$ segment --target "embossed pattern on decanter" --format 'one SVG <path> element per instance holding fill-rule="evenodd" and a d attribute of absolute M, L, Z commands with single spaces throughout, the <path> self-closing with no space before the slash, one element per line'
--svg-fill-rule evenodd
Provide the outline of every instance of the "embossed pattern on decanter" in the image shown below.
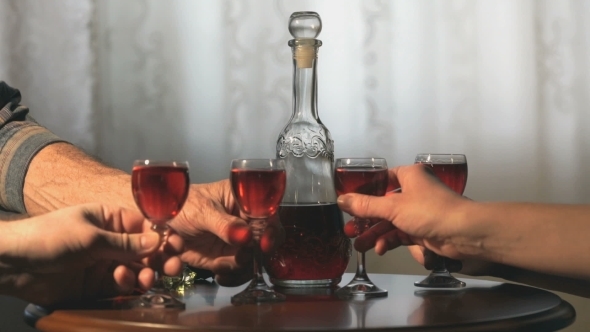
<path fill-rule="evenodd" d="M 319 156 L 327 158 L 332 162 L 334 159 L 334 143 L 329 132 L 324 128 L 320 126 L 299 126 L 294 130 L 288 130 L 288 127 L 279 137 L 277 143 L 277 150 L 279 158 L 285 158 L 290 154 L 296 157 L 301 157 L 306 156 L 310 158 L 316 158 Z"/>

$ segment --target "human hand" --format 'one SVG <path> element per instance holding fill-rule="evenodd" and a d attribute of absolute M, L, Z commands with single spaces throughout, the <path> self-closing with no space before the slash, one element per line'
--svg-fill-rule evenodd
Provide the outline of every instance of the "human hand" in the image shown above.
<path fill-rule="evenodd" d="M 455 221 L 455 213 L 461 213 L 462 206 L 471 202 L 446 187 L 425 165 L 418 164 L 414 165 L 398 167 L 389 170 L 390 187 L 402 187 L 402 192 L 379 197 L 351 194 L 342 195 L 338 199 L 339 206 L 343 211 L 355 216 L 377 220 L 371 228 L 358 237 L 355 242 L 355 250 L 364 251 L 374 247 L 377 254 L 382 254 L 401 245 L 411 245 L 416 244 L 427 248 L 440 255 L 451 258 L 460 259 L 465 257 L 459 249 L 461 232 L 460 226 Z M 344 230 L 349 235 L 348 224 Z"/>
<path fill-rule="evenodd" d="M 48 305 L 97 298 L 103 298 L 131 292 L 137 286 L 147 290 L 153 285 L 154 271 L 139 261 L 143 258 L 147 264 L 147 257 L 155 254 L 161 246 L 159 234 L 150 230 L 151 224 L 138 212 L 117 207 L 97 204 L 87 204 L 66 208 L 31 218 L 2 224 L 7 241 L 1 246 L 4 254 L 0 256 L 0 267 L 7 271 L 1 280 L 11 280 L 6 293 L 40 305 Z M 164 247 L 162 266 L 153 267 L 162 269 L 165 274 L 175 275 L 181 272 L 182 265 L 180 259 L 175 255 L 181 252 L 183 244 L 179 235 L 170 234 Z"/>
<path fill-rule="evenodd" d="M 171 226 L 185 239 L 185 251 L 181 256 L 182 260 L 186 262 L 191 266 L 210 270 L 216 275 L 215 279 L 220 285 L 229 286 L 236 286 L 244 283 L 252 278 L 251 250 L 245 248 L 251 243 L 252 235 L 246 221 L 240 217 L 240 210 L 231 192 L 229 179 L 207 184 L 197 184 L 191 185 L 189 195 L 180 215 L 172 221 Z M 262 252 L 270 252 L 277 244 L 281 243 L 284 237 L 284 233 L 276 215 L 270 218 L 266 229 L 260 241 Z"/>
<path fill-rule="evenodd" d="M 410 253 L 414 259 L 428 270 L 432 270 L 436 265 L 436 260 L 440 260 L 442 257 L 433 253 L 431 250 L 426 250 L 424 246 L 415 244 L 408 234 L 398 229 L 388 220 L 373 218 L 369 226 L 379 225 L 370 231 L 375 235 L 367 239 L 363 235 L 358 244 L 355 242 L 355 247 L 358 246 L 357 250 L 368 250 L 374 247 L 378 255 L 384 255 L 387 251 L 396 248 L 395 244 L 388 244 L 380 243 L 376 246 L 377 240 L 381 234 L 385 234 L 388 239 L 392 238 L 397 241 L 402 245 L 406 245 Z M 453 259 L 446 257 L 445 266 L 451 272 L 458 272 L 473 276 L 494 276 L 504 269 L 504 265 L 478 259 L 464 258 L 461 260 Z M 356 230 L 354 224 L 354 220 L 349 220 L 344 227 L 344 232 L 348 237 L 353 238 L 357 236 Z M 398 192 L 389 191 L 387 195 L 396 195 Z M 391 188 L 395 187 L 390 183 Z"/>

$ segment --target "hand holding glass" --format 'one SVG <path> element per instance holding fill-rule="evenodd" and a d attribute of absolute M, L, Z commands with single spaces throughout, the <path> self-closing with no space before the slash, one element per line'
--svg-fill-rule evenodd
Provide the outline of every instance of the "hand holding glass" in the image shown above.
<path fill-rule="evenodd" d="M 467 176 L 467 161 L 465 155 L 459 154 L 417 154 L 415 161 L 416 164 L 420 163 L 430 166 L 435 174 L 441 181 L 458 194 L 462 195 L 466 186 Z M 465 282 L 459 280 L 452 276 L 446 267 L 446 258 L 433 254 L 435 258 L 435 265 L 431 273 L 424 280 L 414 283 L 417 287 L 438 288 L 458 288 L 465 287 Z"/>
<path fill-rule="evenodd" d="M 230 182 L 233 194 L 242 212 L 248 219 L 248 223 L 253 235 L 254 245 L 254 277 L 245 290 L 231 297 L 232 304 L 240 304 L 284 301 L 286 296 L 271 289 L 264 279 L 262 273 L 262 254 L 260 246 L 260 239 L 267 225 L 267 218 L 276 213 L 283 197 L 286 183 L 285 161 L 276 159 L 236 159 L 231 162 Z"/>
<path fill-rule="evenodd" d="M 342 195 L 348 193 L 355 193 L 376 196 L 381 196 L 385 195 L 388 184 L 388 172 L 386 160 L 382 158 L 343 158 L 336 160 L 334 181 L 337 195 Z M 356 273 L 351 282 L 336 291 L 336 295 L 340 297 L 362 297 L 366 298 L 387 296 L 387 291 L 376 286 L 369 278 L 366 272 L 365 263 L 365 256 L 364 252 L 357 252 L 357 266 Z M 357 235 L 361 234 L 369 228 L 370 220 L 361 218 L 355 217 L 354 222 Z"/>
<path fill-rule="evenodd" d="M 188 162 L 141 160 L 136 160 L 133 165 L 132 174 L 132 192 L 136 203 L 139 209 L 152 224 L 152 230 L 157 232 L 161 235 L 162 243 L 166 243 L 168 232 L 168 222 L 179 214 L 188 196 L 189 184 Z M 160 272 L 156 272 L 156 282 L 152 290 L 141 296 L 138 303 L 133 306 L 152 308 L 184 308 L 185 304 L 168 294 L 167 294 L 161 282 Z"/>

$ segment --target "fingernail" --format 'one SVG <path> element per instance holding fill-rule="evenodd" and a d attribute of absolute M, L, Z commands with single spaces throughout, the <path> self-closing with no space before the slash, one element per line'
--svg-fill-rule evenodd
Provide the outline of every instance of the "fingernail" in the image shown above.
<path fill-rule="evenodd" d="M 141 236 L 140 241 L 141 247 L 144 249 L 148 249 L 153 247 L 158 244 L 160 239 L 158 234 L 156 233 L 148 233 L 150 234 L 145 234 Z"/>
<path fill-rule="evenodd" d="M 337 202 L 340 207 L 340 208 L 344 209 L 349 207 L 350 205 L 350 200 L 348 196 L 349 195 L 343 195 L 338 197 Z"/>

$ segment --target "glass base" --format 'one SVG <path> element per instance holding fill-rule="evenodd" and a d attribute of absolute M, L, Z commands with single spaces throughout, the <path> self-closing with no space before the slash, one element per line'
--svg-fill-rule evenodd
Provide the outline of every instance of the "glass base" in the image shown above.
<path fill-rule="evenodd" d="M 431 288 L 461 288 L 466 286 L 465 282 L 455 278 L 450 273 L 445 271 L 446 272 L 432 272 L 431 274 L 421 281 L 414 282 L 414 285 L 418 287 Z"/>
<path fill-rule="evenodd" d="M 248 288 L 243 291 L 231 297 L 231 303 L 235 305 L 248 304 L 252 304 L 274 302 L 281 302 L 286 300 L 286 295 L 276 292 L 270 288 L 254 288 L 252 289 Z"/>
<path fill-rule="evenodd" d="M 335 292 L 336 296 L 340 298 L 362 298 L 385 297 L 388 295 L 388 291 L 380 288 L 374 284 L 369 280 L 355 280 L 353 279 L 350 283 L 342 287 Z"/>
<path fill-rule="evenodd" d="M 333 287 L 339 284 L 342 278 L 325 279 L 311 280 L 295 280 L 277 279 L 271 277 L 270 280 L 272 284 L 279 287 L 290 288 L 314 288 Z"/>
<path fill-rule="evenodd" d="M 131 304 L 131 307 L 136 308 L 145 308 L 168 309 L 172 308 L 177 309 L 185 309 L 185 303 L 184 303 L 169 295 L 165 294 L 153 293 L 142 295 Z"/>

